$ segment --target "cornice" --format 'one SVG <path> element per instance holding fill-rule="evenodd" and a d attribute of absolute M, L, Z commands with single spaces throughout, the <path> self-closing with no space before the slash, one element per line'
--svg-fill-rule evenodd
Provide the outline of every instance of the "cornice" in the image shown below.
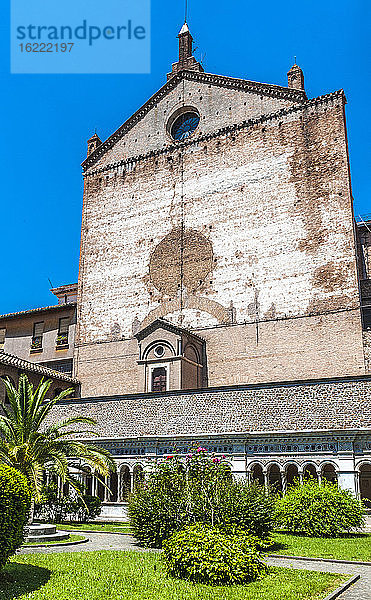
<path fill-rule="evenodd" d="M 146 337 L 151 333 L 161 328 L 171 332 L 179 335 L 184 334 L 192 337 L 204 342 L 205 340 L 190 330 L 183 328 L 177 326 L 161 318 L 157 318 L 151 323 L 139 331 L 134 335 L 139 341 L 143 340 Z"/>
<path fill-rule="evenodd" d="M 327 103 L 335 99 L 341 99 L 344 104 L 347 103 L 343 89 L 320 96 L 295 105 L 291 107 L 282 109 L 276 112 L 266 114 L 231 125 L 219 129 L 212 133 L 190 138 L 182 142 L 177 142 L 166 147 L 150 151 L 147 153 L 138 155 L 108 164 L 101 168 L 83 172 L 84 177 L 92 176 L 128 165 L 132 166 L 135 163 L 153 157 L 167 154 L 185 147 L 191 146 L 223 135 L 227 135 L 234 132 L 251 127 L 258 124 L 279 119 L 296 112 L 304 111 L 312 107 Z"/>
<path fill-rule="evenodd" d="M 103 143 L 83 161 L 82 166 L 84 171 L 90 167 L 118 141 L 172 90 L 184 79 L 221 87 L 236 89 L 282 99 L 288 99 L 297 102 L 305 102 L 307 98 L 305 91 L 276 85 L 256 82 L 224 76 L 192 71 L 183 70 L 171 78 L 153 95 Z"/>
<path fill-rule="evenodd" d="M 371 374 L 365 375 L 349 375 L 341 377 L 326 377 L 314 379 L 270 381 L 257 383 L 250 383 L 188 389 L 176 390 L 169 390 L 165 392 L 136 392 L 116 395 L 75 398 L 71 399 L 65 398 L 57 404 L 96 404 L 100 403 L 134 400 L 143 400 L 147 399 L 177 397 L 181 396 L 210 395 L 229 392 L 236 394 L 247 391 L 270 390 L 276 390 L 282 388 L 292 389 L 297 388 L 313 388 L 317 386 L 330 386 L 340 384 L 365 384 L 371 393 Z"/>

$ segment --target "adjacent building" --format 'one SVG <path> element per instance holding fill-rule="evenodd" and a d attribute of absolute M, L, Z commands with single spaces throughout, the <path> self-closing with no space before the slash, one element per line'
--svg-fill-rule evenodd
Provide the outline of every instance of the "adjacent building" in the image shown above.
<path fill-rule="evenodd" d="M 26 371 L 31 381 L 37 383 L 42 377 L 53 379 L 51 393 L 57 395 L 60 391 L 73 386 L 75 393 L 79 393 L 79 384 L 73 377 L 73 359 L 76 316 L 77 284 L 56 288 L 51 290 L 58 299 L 58 304 L 51 306 L 17 312 L 0 316 L 0 402 L 6 399 L 5 387 L 1 382 L 1 377 L 7 375 L 16 386 L 20 374 Z"/>

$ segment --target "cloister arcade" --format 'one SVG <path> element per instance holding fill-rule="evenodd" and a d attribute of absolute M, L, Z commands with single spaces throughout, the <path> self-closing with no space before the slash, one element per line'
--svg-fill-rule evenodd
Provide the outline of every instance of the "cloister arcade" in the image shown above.
<path fill-rule="evenodd" d="M 283 461 L 252 458 L 248 460 L 241 455 L 230 458 L 233 475 L 239 478 L 247 478 L 251 482 L 256 481 L 261 485 L 274 488 L 279 492 L 284 493 L 296 481 L 302 482 L 312 477 L 319 482 L 328 481 L 335 483 L 342 487 L 352 489 L 355 494 L 364 500 L 367 506 L 371 509 L 371 460 L 367 458 L 362 458 L 353 463 L 350 471 L 344 470 L 343 463 L 327 458 L 321 461 L 317 460 L 297 461 L 293 460 Z M 150 464 L 144 456 L 139 463 L 137 458 L 128 457 L 125 461 L 116 460 L 117 471 L 105 479 L 104 483 L 94 476 L 90 468 L 86 466 L 82 472 L 75 469 L 75 473 L 86 487 L 87 494 L 97 495 L 103 503 L 101 517 L 110 519 L 126 517 L 126 505 L 130 493 L 134 491 L 139 481 L 143 479 L 150 468 Z M 62 487 L 60 482 L 60 490 L 65 494 L 69 494 L 68 483 Z M 348 478 L 344 480 L 344 472 Z"/>
<path fill-rule="evenodd" d="M 84 473 L 79 476 L 86 487 L 87 494 L 91 495 L 95 495 L 99 497 L 103 503 L 125 503 L 128 499 L 129 494 L 135 490 L 137 483 L 143 479 L 144 475 L 144 466 L 140 464 L 131 465 L 127 464 L 117 465 L 117 471 L 104 479 L 104 484 L 100 477 L 94 477 L 89 467 L 84 468 Z"/>
<path fill-rule="evenodd" d="M 264 465 L 257 461 L 251 463 L 248 468 L 247 474 L 249 481 L 256 481 L 261 485 L 273 487 L 278 491 L 284 493 L 290 485 L 297 481 L 302 482 L 309 478 L 313 478 L 318 481 L 326 480 L 337 484 L 338 479 L 336 466 L 331 462 L 325 462 L 318 466 L 313 463 L 309 462 L 299 465 L 291 461 L 285 465 L 274 462 Z"/>

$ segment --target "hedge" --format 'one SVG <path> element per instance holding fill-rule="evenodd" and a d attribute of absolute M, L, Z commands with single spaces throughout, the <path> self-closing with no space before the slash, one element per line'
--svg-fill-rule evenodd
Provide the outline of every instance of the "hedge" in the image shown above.
<path fill-rule="evenodd" d="M 25 477 L 15 469 L 4 465 L 0 465 L 0 569 L 2 569 L 10 556 L 14 554 L 16 549 L 20 547 L 24 539 L 24 528 L 27 522 L 29 516 L 31 501 L 31 494 Z"/>

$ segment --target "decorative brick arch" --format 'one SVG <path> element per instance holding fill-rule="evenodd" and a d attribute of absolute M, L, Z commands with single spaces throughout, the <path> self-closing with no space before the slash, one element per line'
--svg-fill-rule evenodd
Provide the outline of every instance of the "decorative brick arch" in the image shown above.
<path fill-rule="evenodd" d="M 158 318 L 165 318 L 168 314 L 185 309 L 193 309 L 205 312 L 211 315 L 221 324 L 231 323 L 230 310 L 219 303 L 208 298 L 199 297 L 195 295 L 187 296 L 181 307 L 180 299 L 177 298 L 163 301 L 159 307 L 149 312 L 140 325 L 140 329 L 145 327 Z"/>

